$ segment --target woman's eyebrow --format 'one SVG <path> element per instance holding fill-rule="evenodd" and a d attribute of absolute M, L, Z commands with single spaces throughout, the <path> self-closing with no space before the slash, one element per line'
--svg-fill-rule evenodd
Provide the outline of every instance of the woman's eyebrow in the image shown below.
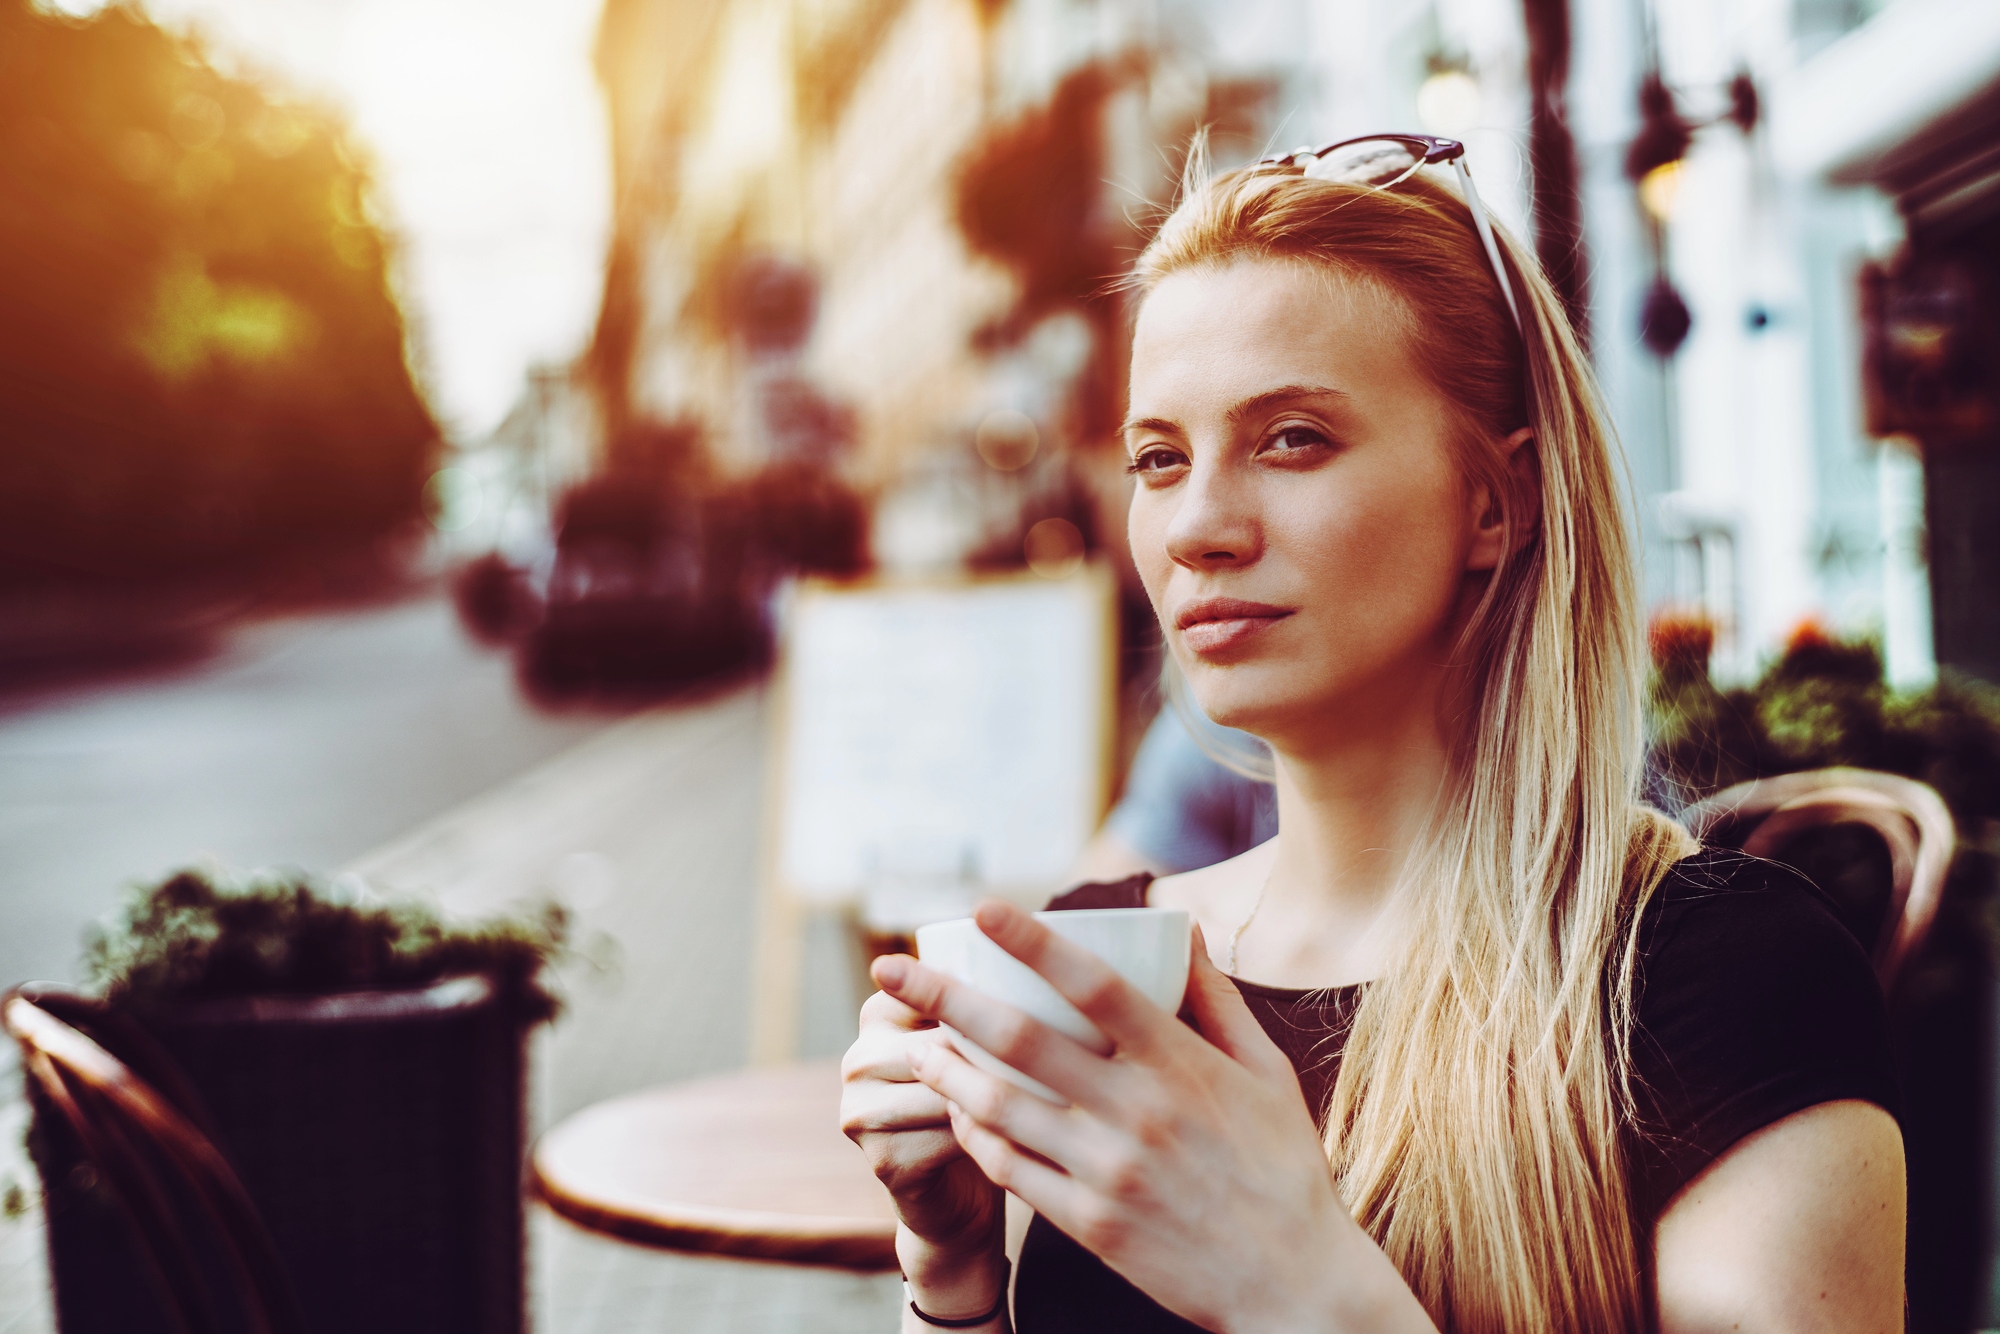
<path fill-rule="evenodd" d="M 1229 410 L 1227 416 L 1233 424 L 1240 424 L 1247 419 L 1264 415 L 1269 412 L 1302 400 L 1329 397 L 1345 400 L 1351 397 L 1346 391 L 1326 386 L 1297 384 L 1279 387 L 1253 396 L 1238 403 Z"/>
<path fill-rule="evenodd" d="M 1233 406 L 1227 413 L 1229 420 L 1235 424 L 1301 400 L 1329 397 L 1342 400 L 1351 398 L 1347 391 L 1328 386 L 1296 384 L 1279 387 L 1260 393 Z M 1170 436 L 1179 436 L 1185 433 L 1178 423 L 1159 417 L 1129 418 L 1118 429 L 1122 437 L 1143 430 Z"/>
<path fill-rule="evenodd" d="M 1150 431 L 1169 436 L 1180 436 L 1184 433 L 1178 424 L 1167 419 L 1154 417 L 1127 419 L 1119 428 L 1119 436 L 1127 436 L 1138 431 Z"/>

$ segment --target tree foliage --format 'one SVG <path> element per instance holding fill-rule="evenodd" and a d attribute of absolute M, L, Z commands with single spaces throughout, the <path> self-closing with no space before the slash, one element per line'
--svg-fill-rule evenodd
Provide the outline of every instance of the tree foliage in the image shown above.
<path fill-rule="evenodd" d="M 1968 837 L 1974 837 L 2000 817 L 2000 692 L 1981 682 L 1953 677 L 1918 691 L 1898 691 L 1886 684 L 1879 649 L 1872 641 L 1838 639 L 1811 625 L 1802 627 L 1754 684 L 1722 689 L 1710 679 L 1707 661 L 1712 634 L 1703 624 L 1665 616 L 1655 619 L 1651 632 L 1654 666 L 1647 707 L 1656 765 L 1675 786 L 1680 801 L 1694 801 L 1738 782 L 1808 769 L 1851 765 L 1915 778 L 1936 788 Z"/>
<path fill-rule="evenodd" d="M 437 431 L 406 365 L 404 324 L 390 292 L 385 238 L 371 216 L 369 175 L 335 117 L 213 68 L 196 46 L 119 5 L 83 21 L 0 0 L 0 318 L 0 583 L 145 575 L 242 562 L 244 557 L 366 540 L 417 518 Z"/>

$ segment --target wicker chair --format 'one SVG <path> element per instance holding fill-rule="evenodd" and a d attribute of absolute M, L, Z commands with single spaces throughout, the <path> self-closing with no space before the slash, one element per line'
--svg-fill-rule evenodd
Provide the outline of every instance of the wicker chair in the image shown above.
<path fill-rule="evenodd" d="M 0 1003 L 0 1022 L 21 1047 L 25 1071 L 35 1091 L 76 1137 L 97 1177 L 112 1189 L 131 1222 L 138 1251 L 172 1317 L 187 1334 L 203 1334 L 237 1325 L 222 1323 L 199 1258 L 183 1223 L 188 1214 L 175 1200 L 188 1199 L 224 1255 L 240 1301 L 241 1317 L 253 1334 L 304 1334 L 305 1328 L 283 1264 L 251 1200 L 228 1161 L 184 1113 L 91 1038 L 16 989 Z"/>
<path fill-rule="evenodd" d="M 1935 916 L 1955 845 L 1954 821 L 1937 791 L 1920 782 L 1883 772 L 1852 768 L 1827 768 L 1755 780 L 1730 787 L 1684 810 L 1680 819 L 1704 842 L 1738 847 L 1752 855 L 1782 860 L 1784 850 L 1808 832 L 1844 825 L 1864 826 L 1879 835 L 1888 849 L 1892 882 L 1881 918 L 1864 946 L 1871 948 L 1876 972 L 1886 992 L 1921 944 Z"/>
<path fill-rule="evenodd" d="M 11 995 L 4 1021 L 26 1048 L 58 1321 L 66 1334 L 288 1334 L 298 1328 L 314 1334 L 521 1334 L 525 1331 L 523 1167 L 526 1020 L 510 995 L 486 975 L 464 974 L 403 988 L 209 998 L 139 1011 L 48 984 L 28 984 Z M 260 1302 L 266 1313 L 253 1318 L 231 1294 Z M 204 1293 L 215 1293 L 214 1324 L 204 1323 Z M 281 1314 L 287 1287 L 301 1320 Z M 178 1289 L 154 1291 L 191 1273 Z"/>

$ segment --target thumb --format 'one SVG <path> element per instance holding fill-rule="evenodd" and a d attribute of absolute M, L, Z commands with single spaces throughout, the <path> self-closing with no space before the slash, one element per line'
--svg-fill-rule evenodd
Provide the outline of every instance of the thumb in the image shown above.
<path fill-rule="evenodd" d="M 1296 1081 L 1296 1070 L 1253 1015 L 1233 979 L 1220 971 L 1210 959 L 1199 924 L 1194 926 L 1190 981 L 1185 1000 L 1195 1027 L 1211 1044 L 1258 1076 Z"/>

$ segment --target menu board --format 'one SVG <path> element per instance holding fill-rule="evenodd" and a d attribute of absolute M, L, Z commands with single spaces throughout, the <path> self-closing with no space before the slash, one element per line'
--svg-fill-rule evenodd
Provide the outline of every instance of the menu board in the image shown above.
<path fill-rule="evenodd" d="M 856 901 L 874 876 L 924 858 L 947 861 L 981 889 L 1005 894 L 1057 887 L 1102 816 L 1108 793 L 1115 704 L 1115 612 L 1110 575 L 1100 566 L 1087 566 L 1062 580 L 1025 575 L 922 582 L 803 583 L 784 606 L 775 760 L 776 874 L 780 889 L 806 903 L 836 904 Z"/>

